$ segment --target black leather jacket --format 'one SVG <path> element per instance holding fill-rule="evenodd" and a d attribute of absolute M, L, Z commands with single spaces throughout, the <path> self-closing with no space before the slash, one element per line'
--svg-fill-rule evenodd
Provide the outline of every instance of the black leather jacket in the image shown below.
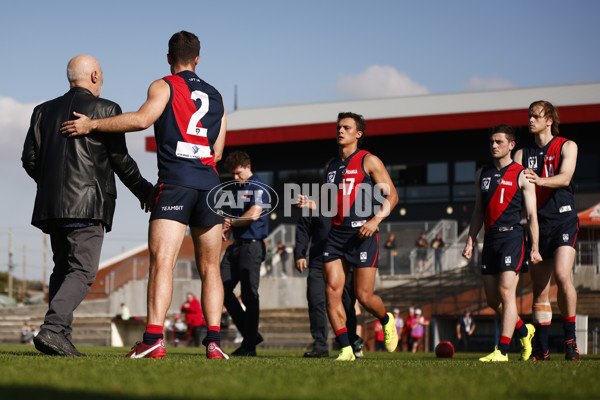
<path fill-rule="evenodd" d="M 62 96 L 39 105 L 33 111 L 29 130 L 25 140 L 22 156 L 23 167 L 37 184 L 37 191 L 31 224 L 48 233 L 49 227 L 59 219 L 74 219 L 97 220 L 102 222 L 107 232 L 111 230 L 117 195 L 114 174 L 115 172 L 128 189 L 140 200 L 145 199 L 153 185 L 142 177 L 136 163 L 128 154 L 124 133 L 101 133 L 97 132 L 84 136 L 69 138 L 60 133 L 61 123 L 73 118 L 73 110 L 83 114 L 93 119 L 109 117 L 120 114 L 121 110 L 118 104 L 95 96 L 85 88 L 75 87 Z"/>

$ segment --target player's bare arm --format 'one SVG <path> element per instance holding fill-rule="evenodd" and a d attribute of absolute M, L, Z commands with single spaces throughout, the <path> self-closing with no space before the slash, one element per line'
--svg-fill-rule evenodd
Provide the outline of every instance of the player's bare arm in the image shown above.
<path fill-rule="evenodd" d="M 475 206 L 470 223 L 468 236 L 465 247 L 462 254 L 466 259 L 470 259 L 472 256 L 473 248 L 477 235 L 481 229 L 483 224 L 484 218 L 484 214 L 482 201 L 481 196 L 480 178 L 482 171 L 481 169 L 477 171 L 475 179 L 476 195 L 476 201 Z"/>
<path fill-rule="evenodd" d="M 214 154 L 214 159 L 215 163 L 219 162 L 222 158 L 223 151 L 225 143 L 227 123 L 225 111 L 222 117 L 220 131 L 218 137 L 215 142 L 213 146 Z M 223 103 L 223 109 L 225 110 L 225 106 Z"/>
<path fill-rule="evenodd" d="M 230 222 L 232 227 L 243 227 L 248 226 L 259 219 L 263 210 L 263 208 L 257 205 L 253 205 L 247 210 L 239 217 L 231 220 Z"/>
<path fill-rule="evenodd" d="M 529 182 L 524 173 L 519 175 L 519 185 L 522 190 L 525 208 L 528 222 L 529 236 L 531 248 L 530 257 L 530 262 L 536 264 L 542 261 L 542 258 L 539 252 L 539 226 L 537 216 L 537 208 L 536 201 L 535 186 L 533 183 Z"/>
<path fill-rule="evenodd" d="M 522 153 L 523 153 L 522 149 L 520 149 L 516 151 L 513 157 L 513 161 L 521 165 L 523 165 L 522 158 Z"/>
<path fill-rule="evenodd" d="M 372 236 L 378 229 L 378 227 L 382 220 L 386 218 L 397 204 L 398 202 L 398 195 L 395 187 L 390 177 L 388 172 L 383 163 L 379 158 L 369 153 L 364 160 L 364 165 L 365 171 L 371 178 L 376 186 L 381 187 L 385 195 L 385 199 L 379 211 L 368 221 L 360 229 L 358 235 L 361 238 L 367 238 Z"/>
<path fill-rule="evenodd" d="M 150 85 L 146 102 L 142 105 L 138 111 L 126 113 L 113 117 L 93 120 L 82 114 L 76 112 L 72 113 L 79 119 L 67 121 L 62 124 L 61 133 L 68 135 L 69 137 L 88 134 L 93 131 L 110 132 L 128 132 L 144 130 L 151 126 L 160 116 L 168 103 L 170 96 L 170 89 L 168 83 L 161 79 L 155 81 Z"/>
<path fill-rule="evenodd" d="M 561 154 L 562 160 L 560 169 L 554 176 L 546 177 L 539 177 L 536 173 L 529 169 L 525 169 L 525 174 L 528 180 L 538 186 L 554 189 L 563 187 L 567 187 L 570 183 L 576 167 L 578 149 L 576 143 L 572 141 L 566 141 L 561 150 Z"/>

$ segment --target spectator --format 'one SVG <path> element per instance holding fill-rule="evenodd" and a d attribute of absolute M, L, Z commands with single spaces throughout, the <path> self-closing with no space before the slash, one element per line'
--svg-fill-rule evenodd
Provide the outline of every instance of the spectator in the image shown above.
<path fill-rule="evenodd" d="M 400 315 L 400 310 L 396 307 L 393 311 L 395 325 L 399 339 L 399 343 L 397 349 L 398 351 L 402 351 L 402 336 L 404 328 L 404 321 Z"/>
<path fill-rule="evenodd" d="M 470 337 L 473 333 L 476 327 L 475 322 L 471 316 L 470 309 L 466 308 L 463 316 L 459 317 L 456 328 L 457 333 L 457 337 L 462 346 L 462 350 L 465 352 L 469 352 L 469 343 Z"/>
<path fill-rule="evenodd" d="M 418 272 L 423 272 L 426 266 L 427 256 L 428 242 L 427 244 L 426 234 L 423 232 L 417 240 L 416 242 L 417 252 L 417 260 Z"/>
<path fill-rule="evenodd" d="M 206 322 L 201 307 L 200 303 L 196 297 L 192 293 L 188 292 L 186 295 L 186 301 L 181 308 L 181 312 L 185 314 L 186 323 L 188 328 L 190 341 L 187 345 L 192 346 L 199 347 L 202 334 L 203 327 L 206 327 Z"/>
<path fill-rule="evenodd" d="M 163 327 L 163 334 L 166 339 L 167 343 L 171 343 L 173 339 L 173 328 L 174 330 L 173 322 L 167 317 L 165 317 L 165 319 Z"/>
<path fill-rule="evenodd" d="M 32 339 L 33 338 L 32 331 L 30 327 L 27 323 L 24 323 L 21 329 L 20 340 L 21 344 L 28 344 Z"/>
<path fill-rule="evenodd" d="M 374 325 L 375 337 L 375 351 L 385 351 L 384 334 L 383 327 L 380 321 L 378 320 L 377 320 Z"/>
<path fill-rule="evenodd" d="M 412 325 L 410 333 L 412 341 L 412 347 L 411 351 L 414 353 L 420 350 L 425 351 L 423 346 L 424 342 L 425 326 L 429 325 L 429 321 L 422 316 L 422 312 L 420 308 L 415 309 L 415 316 L 413 325 Z"/>
<path fill-rule="evenodd" d="M 175 315 L 175 320 L 173 325 L 174 337 L 175 347 L 181 340 L 185 340 L 184 341 L 188 339 L 188 330 L 187 326 L 181 319 L 180 313 Z"/>
<path fill-rule="evenodd" d="M 431 246 L 434 250 L 434 259 L 435 273 L 437 274 L 441 273 L 442 269 L 442 259 L 443 249 L 445 244 L 441 236 L 441 233 L 437 233 L 435 239 L 431 242 Z"/>
<path fill-rule="evenodd" d="M 130 312 L 128 308 L 125 303 L 121 303 L 121 312 L 120 316 L 122 320 L 128 320 L 130 317 Z"/>
<path fill-rule="evenodd" d="M 386 250 L 386 258 L 387 256 L 386 262 L 389 262 L 390 270 L 391 275 L 394 271 L 395 263 L 396 246 L 395 235 L 394 233 L 389 233 L 387 240 L 384 246 Z"/>
<path fill-rule="evenodd" d="M 409 315 L 407 319 L 406 318 L 406 323 L 404 329 L 404 334 L 406 338 L 407 342 L 407 351 L 412 351 L 412 345 L 413 341 L 411 333 L 412 327 L 412 326 L 416 324 L 416 320 L 415 309 L 414 307 L 410 307 L 409 310 Z"/>

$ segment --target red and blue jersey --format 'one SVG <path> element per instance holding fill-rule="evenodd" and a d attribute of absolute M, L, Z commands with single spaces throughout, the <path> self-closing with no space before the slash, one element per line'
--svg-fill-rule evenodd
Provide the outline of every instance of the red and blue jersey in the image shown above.
<path fill-rule="evenodd" d="M 156 138 L 159 175 L 159 182 L 173 184 L 201 190 L 209 190 L 216 186 L 220 183 L 215 164 L 213 146 L 219 136 L 224 109 L 222 97 L 215 88 L 201 79 L 192 71 L 187 70 L 174 75 L 164 77 L 163 80 L 169 84 L 170 90 L 170 99 L 163 113 L 154 125 Z"/>
<path fill-rule="evenodd" d="M 329 184 L 334 184 L 337 189 L 337 193 L 335 201 L 337 206 L 337 210 L 332 219 L 333 225 L 355 228 L 359 228 L 372 218 L 374 214 L 373 183 L 372 178 L 364 171 L 364 158 L 369 152 L 362 150 L 358 150 L 343 161 L 338 156 L 330 162 L 326 175 L 326 182 Z"/>
<path fill-rule="evenodd" d="M 525 168 L 519 164 L 514 162 L 499 170 L 492 166 L 482 170 L 480 178 L 481 198 L 482 204 L 484 211 L 484 227 L 486 235 L 502 232 L 513 231 L 522 232 L 523 228 L 520 224 L 523 199 L 522 191 L 518 184 L 519 175 Z"/>
<path fill-rule="evenodd" d="M 573 183 L 571 182 L 568 186 L 554 189 L 538 186 L 536 186 L 536 196 L 538 212 L 538 216 L 540 223 L 552 221 L 561 222 L 566 222 L 577 219 L 577 215 L 575 211 Z M 559 171 L 562 163 L 561 152 L 563 146 L 567 139 L 560 137 L 555 137 L 545 146 L 541 148 L 534 143 L 529 146 L 522 149 L 522 161 L 523 165 L 532 170 L 540 177 L 549 177 L 554 176 L 557 171 Z"/>

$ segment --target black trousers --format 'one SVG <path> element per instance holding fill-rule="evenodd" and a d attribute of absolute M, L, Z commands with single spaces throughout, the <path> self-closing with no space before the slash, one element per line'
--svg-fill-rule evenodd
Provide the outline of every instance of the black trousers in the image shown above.
<path fill-rule="evenodd" d="M 71 340 L 72 323 L 74 311 L 87 295 L 91 286 L 95 280 L 97 274 L 104 234 L 104 230 L 102 224 L 88 227 L 76 228 L 51 227 L 50 237 L 53 254 L 54 267 L 49 282 L 49 308 L 41 327 L 57 333 L 63 332 Z"/>
<path fill-rule="evenodd" d="M 255 350 L 258 331 L 259 317 L 259 297 L 258 290 L 260 278 L 260 266 L 265 257 L 265 246 L 263 240 L 254 242 L 233 244 L 228 247 L 221 262 L 221 273 L 224 289 L 224 304 L 237 328 L 243 336 L 242 347 L 248 350 Z M 241 288 L 241 300 L 245 307 L 244 311 L 233 291 L 239 281 Z"/>
<path fill-rule="evenodd" d="M 310 329 L 311 334 L 313 338 L 313 350 L 328 350 L 328 318 L 326 306 L 327 302 L 326 295 L 326 287 L 323 272 L 323 262 L 311 262 L 308 269 L 307 286 L 307 295 Z M 347 277 L 342 297 L 342 301 L 346 315 L 346 326 L 349 338 L 351 344 L 355 342 L 358 337 L 356 334 L 357 320 L 355 309 L 356 296 L 354 290 L 354 282 L 352 270 Z"/>

